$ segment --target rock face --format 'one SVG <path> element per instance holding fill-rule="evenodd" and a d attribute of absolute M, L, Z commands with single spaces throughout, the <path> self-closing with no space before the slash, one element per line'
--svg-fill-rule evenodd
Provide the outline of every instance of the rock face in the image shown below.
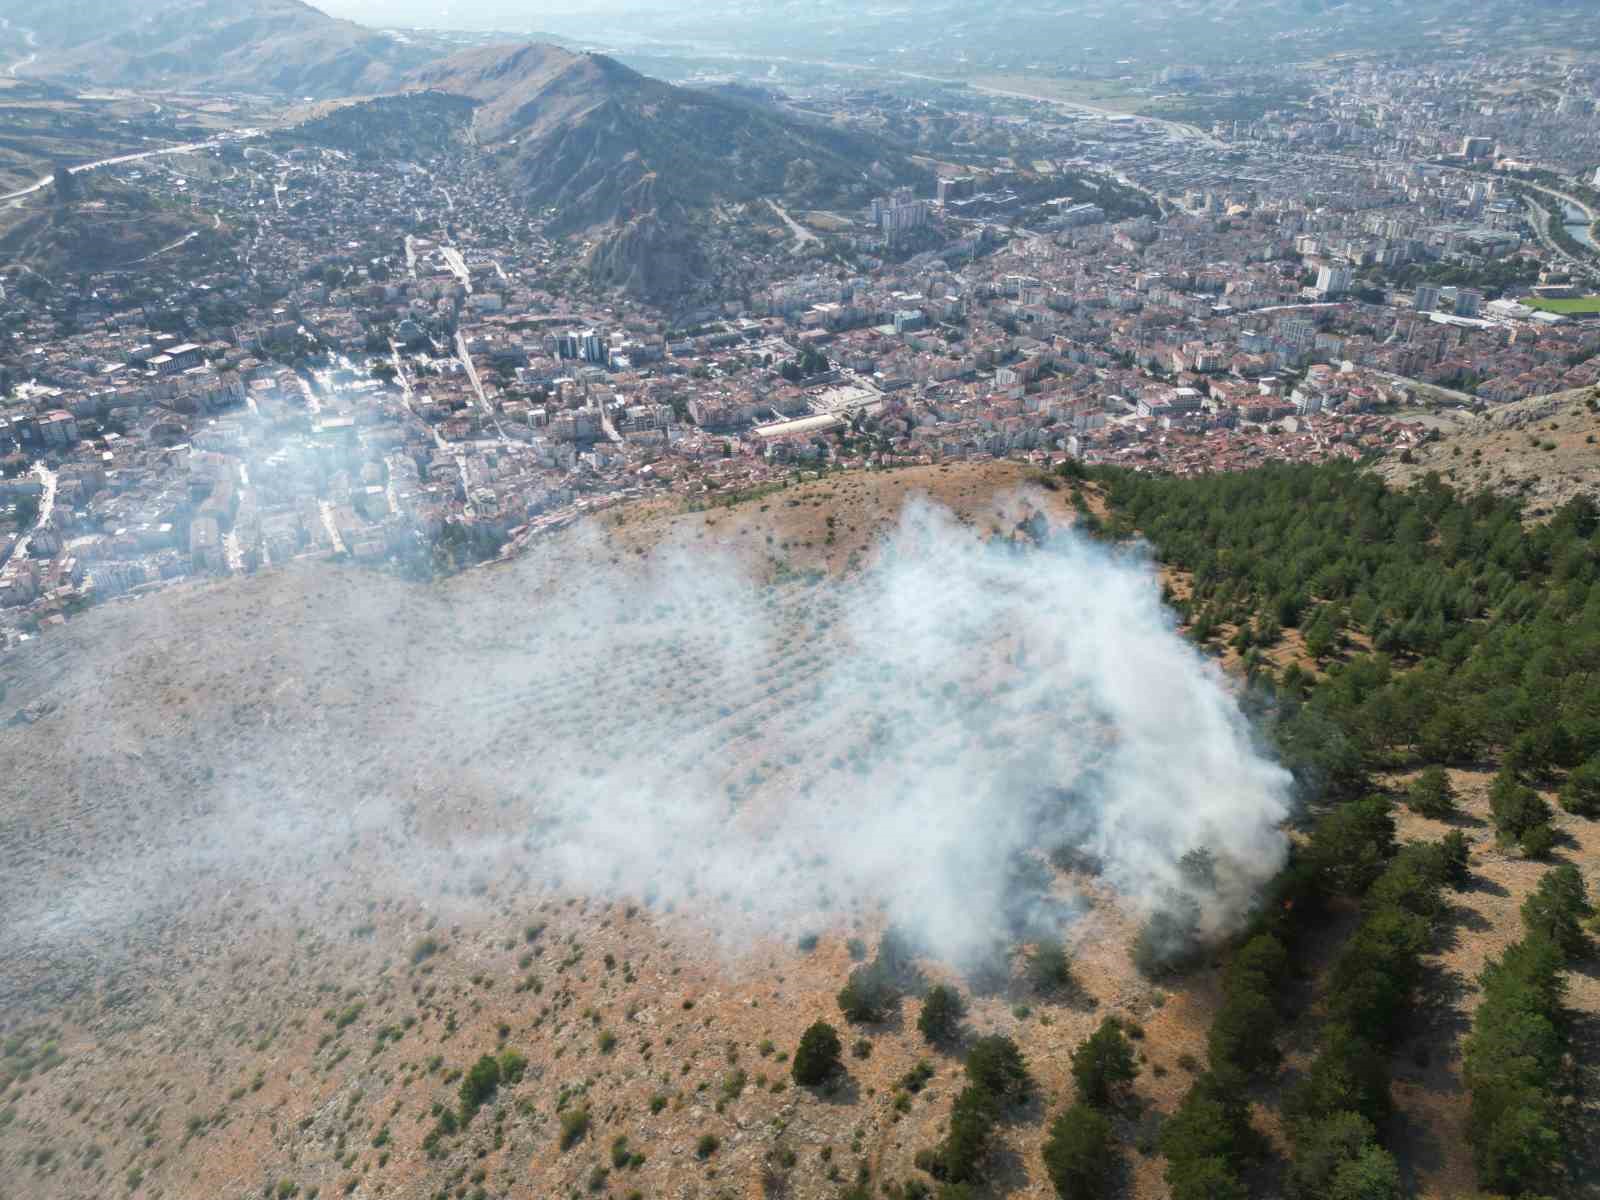
<path fill-rule="evenodd" d="M 219 90 L 329 97 L 370 94 L 392 89 L 403 74 L 440 52 L 422 39 L 402 39 L 331 17 L 299 0 L 95 0 L 78 0 L 67 6 L 52 0 L 17 0 L 6 12 L 15 25 L 35 31 L 40 52 L 26 73 L 43 77 L 64 77 L 103 86 L 213 88 Z"/>
<path fill-rule="evenodd" d="M 925 175 L 895 149 L 857 133 L 787 115 L 769 104 L 674 86 L 642 75 L 603 55 L 573 53 L 551 45 L 530 44 L 477 49 L 427 65 L 408 76 L 408 87 L 473 98 L 479 104 L 473 130 L 478 146 L 497 156 L 529 206 L 550 211 L 555 233 L 597 230 L 589 261 L 598 279 L 650 296 L 675 293 L 706 259 L 693 230 L 695 212 L 718 202 L 742 203 L 769 198 L 804 206 L 860 204 L 890 185 L 923 181 Z"/>

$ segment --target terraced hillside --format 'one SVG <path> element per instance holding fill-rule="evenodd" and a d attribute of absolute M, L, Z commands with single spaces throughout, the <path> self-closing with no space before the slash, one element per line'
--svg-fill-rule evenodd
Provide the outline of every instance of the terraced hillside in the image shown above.
<path fill-rule="evenodd" d="M 1050 1193 L 1036 1151 L 1051 1098 L 1069 1092 L 1068 1053 L 1110 1011 L 1143 1023 L 1152 1051 L 1139 1094 L 1156 1108 L 1175 1102 L 1213 1001 L 1206 977 L 1172 998 L 1137 976 L 1128 957 L 1138 918 L 1117 896 L 1115 854 L 1101 877 L 1068 873 L 981 831 L 1036 792 L 1044 771 L 1104 755 L 1090 693 L 1036 668 L 1059 652 L 1026 621 L 963 624 L 912 569 L 909 591 L 884 590 L 888 550 L 945 570 L 952 543 L 970 544 L 1001 592 L 1043 523 L 1066 522 L 1060 492 L 1017 493 L 1024 474 L 1006 465 L 826 480 L 702 512 L 646 512 L 556 540 L 528 560 L 427 589 L 340 569 L 294 569 L 98 609 L 6 660 L 3 744 L 18 800 L 0 817 L 10 913 L 0 951 L 7 1057 L 0 1103 L 0 1163 L 33 1196 L 358 1196 L 745 1195 L 780 1186 L 793 1196 L 832 1196 L 855 1181 L 913 1178 L 915 1153 L 937 1143 L 959 1080 L 961 1043 L 935 1050 L 916 1032 L 917 995 L 941 978 L 969 995 L 968 1036 L 1004 1030 L 1025 1049 L 1040 1097 L 1005 1130 L 996 1168 L 1020 1196 Z M 905 997 L 885 1019 L 850 1028 L 834 994 L 893 918 L 930 948 L 904 970 Z M 846 1074 L 828 1089 L 799 1088 L 789 1074 L 799 1031 L 820 1016 L 846 1030 Z M 1005 947 L 1057 935 L 1076 948 L 1071 989 L 1031 980 Z M 505 1055 L 507 1077 L 470 1123 L 451 1131 L 464 1071 L 486 1054 Z M 906 497 L 929 492 L 955 506 L 951 517 L 897 531 Z M 970 885 L 940 896 L 952 871 Z M 1086 736 L 1040 741 L 1054 727 Z"/>

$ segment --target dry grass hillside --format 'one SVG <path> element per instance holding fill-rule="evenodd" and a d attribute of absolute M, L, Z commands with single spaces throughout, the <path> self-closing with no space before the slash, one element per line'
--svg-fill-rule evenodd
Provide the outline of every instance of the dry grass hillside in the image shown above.
<path fill-rule="evenodd" d="M 100 607 L 0 661 L 0 743 L 11 798 L 0 814 L 8 918 L 0 931 L 0 1198 L 331 1198 L 648 1197 L 654 1200 L 834 1199 L 860 1180 L 876 1195 L 915 1177 L 914 1155 L 938 1142 L 961 1079 L 960 1047 L 935 1051 L 918 1035 L 915 987 L 884 1022 L 848 1026 L 834 998 L 849 971 L 880 944 L 882 912 L 841 895 L 786 923 L 754 920 L 715 856 L 718 829 L 685 822 L 682 841 L 618 856 L 605 880 L 556 852 L 571 811 L 548 792 L 593 781 L 594 834 L 624 845 L 642 832 L 603 820 L 608 799 L 636 781 L 607 775 L 608 764 L 650 745 L 649 783 L 684 774 L 727 796 L 727 835 L 757 849 L 770 816 L 855 773 L 863 799 L 900 765 L 972 733 L 954 729 L 884 755 L 874 709 L 795 705 L 846 656 L 867 689 L 884 664 L 842 635 L 863 595 L 854 585 L 912 497 L 931 496 L 976 540 L 1015 540 L 1029 515 L 1070 522 L 1069 497 L 1013 463 L 836 475 L 692 512 L 677 502 L 625 510 L 547 541 L 523 560 L 426 587 L 336 567 L 289 569 Z M 1061 927 L 1081 993 L 1039 992 L 1018 961 L 978 979 L 927 956 L 916 967 L 967 996 L 966 1039 L 996 1030 L 1017 1039 L 1040 1086 L 1034 1103 L 1003 1125 L 989 1190 L 1019 1200 L 1055 1196 L 1039 1155 L 1049 1117 L 1073 1095 L 1068 1055 L 1108 1013 L 1133 1023 L 1143 1069 L 1117 1125 L 1129 1198 L 1166 1196 L 1153 1134 L 1201 1067 L 1221 985 L 1211 964 L 1162 989 L 1140 978 L 1129 959 L 1135 921 L 1102 880 L 1056 869 L 1050 887 L 1079 906 Z M 1495 851 L 1483 818 L 1485 777 L 1459 775 L 1478 888 L 1459 897 L 1456 932 L 1434 959 L 1439 984 L 1397 1064 L 1398 1141 L 1421 1195 L 1447 1200 L 1471 1186 L 1457 1055 L 1483 960 L 1518 934 L 1517 906 L 1541 868 Z M 571 586 L 601 565 L 647 571 L 663 545 L 691 563 L 741 562 L 776 633 L 758 651 L 737 640 L 734 609 L 661 606 L 594 640 L 620 610 Z M 1276 1136 L 1275 1103 L 1314 1044 L 1323 969 L 1346 922 L 1313 949 L 1283 1078 L 1260 1093 L 1259 1125 Z M 802 1029 L 821 1016 L 841 1029 L 847 1077 L 830 1089 L 796 1087 L 789 1064 Z M 464 1072 L 485 1053 L 523 1060 L 464 1128 L 448 1130 Z M 964 721 L 995 740 L 1017 733 L 984 721 L 1003 684 L 963 682 Z M 800 846 L 755 862 L 776 894 L 821 861 Z M 644 878 L 654 858 L 709 866 L 676 890 L 657 893 Z M 1572 982 L 1585 1045 L 1595 1045 L 1600 994 L 1591 974 Z M 1563 855 L 1593 863 L 1594 830 L 1574 821 Z M 1406 816 L 1404 835 L 1438 835 L 1437 824 Z"/>
<path fill-rule="evenodd" d="M 1592 387 L 1518 401 L 1494 408 L 1481 415 L 1451 414 L 1439 422 L 1440 438 L 1412 452 L 1413 463 L 1390 457 L 1377 467 L 1377 473 L 1393 485 L 1404 486 L 1432 471 L 1465 493 L 1485 490 L 1526 497 L 1530 515 L 1546 515 L 1580 492 L 1595 492 L 1600 485 L 1600 398 Z"/>
<path fill-rule="evenodd" d="M 9 914 L 0 943 L 0 997 L 6 1056 L 0 1100 L 0 1196 L 13 1197 L 505 1196 L 832 1197 L 864 1175 L 877 1184 L 911 1177 L 914 1152 L 936 1143 L 960 1074 L 959 1054 L 933 1052 L 917 1034 L 914 994 L 883 1024 L 847 1028 L 833 998 L 855 960 L 876 949 L 882 921 L 866 907 L 793 930 L 733 933 L 739 914 L 648 897 L 605 899 L 535 870 L 542 730 L 578 740 L 597 764 L 654 718 L 638 696 L 696 716 L 684 757 L 710 757 L 735 788 L 757 770 L 773 778 L 760 793 L 787 797 L 857 758 L 856 729 L 817 727 L 818 756 L 766 762 L 766 733 L 834 644 L 827 631 L 850 592 L 816 585 L 814 569 L 847 575 L 906 497 L 927 493 L 951 506 L 976 537 L 1010 536 L 1026 507 L 1023 469 L 992 464 L 830 478 L 706 512 L 642 511 L 547 543 L 544 575 L 513 563 L 428 589 L 341 569 L 291 569 L 99 608 L 0 663 L 9 802 L 0 820 Z M 651 626 L 623 661 L 595 662 L 576 651 L 538 678 L 505 669 L 565 568 L 636 557 L 661 540 L 733 552 L 769 581 L 775 619 L 796 632 L 749 695 L 708 694 L 716 614 L 671 651 Z M 972 991 L 968 1031 L 1012 1033 L 1041 1084 L 1041 1098 L 1006 1130 L 997 1168 L 1008 1195 L 1051 1195 L 1037 1152 L 1047 1113 L 1071 1092 L 1067 1055 L 1107 1012 L 1142 1022 L 1148 1059 L 1137 1093 L 1153 1109 L 1171 1108 L 1189 1080 L 1179 1056 L 1201 1057 L 1216 986 L 1206 970 L 1170 996 L 1136 977 L 1127 954 L 1134 928 L 1102 885 L 1078 880 L 1092 908 L 1067 934 L 1086 996 L 1041 996 L 1015 972 Z M 428 1142 L 466 1067 L 510 1049 L 527 1061 L 464 1130 Z M 795 1087 L 788 1066 L 801 1029 L 820 1016 L 836 1022 L 845 1039 L 848 1080 L 830 1092 Z M 1129 1153 L 1135 1195 L 1159 1195 L 1159 1159 Z M 1035 492 L 1057 522 L 1067 519 L 1061 493 Z M 928 960 L 925 975 L 970 984 Z M 906 1081 L 924 1059 L 932 1078 Z"/>

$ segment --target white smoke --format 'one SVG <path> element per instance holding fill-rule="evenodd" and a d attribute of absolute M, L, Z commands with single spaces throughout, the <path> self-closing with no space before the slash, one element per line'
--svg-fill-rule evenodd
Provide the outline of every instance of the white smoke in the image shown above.
<path fill-rule="evenodd" d="M 814 578 L 762 563 L 685 535 L 634 559 L 592 530 L 534 551 L 515 565 L 387 602 L 401 584 L 373 582 L 370 603 L 270 607 L 225 670 L 228 688 L 180 739 L 151 739 L 133 715 L 119 728 L 62 713 L 63 739 L 103 745 L 144 740 L 132 773 L 161 771 L 181 750 L 210 760 L 181 790 L 183 816 L 131 814 L 116 845 L 81 844 L 79 859 L 18 897 L 10 939 L 60 940 L 184 905 L 201 882 L 228 896 L 260 888 L 313 910 L 341 895 L 516 906 L 534 888 L 634 901 L 702 921 L 736 950 L 754 936 L 827 930 L 861 918 L 890 920 L 935 957 L 971 963 L 999 941 L 1064 932 L 1082 905 L 1044 863 L 1058 847 L 1077 847 L 1136 910 L 1150 910 L 1181 881 L 1178 859 L 1201 846 L 1218 858 L 1218 886 L 1201 898 L 1212 928 L 1235 925 L 1285 857 L 1289 775 L 1259 752 L 1219 670 L 1180 637 L 1149 562 L 1060 531 L 1043 550 L 984 542 L 942 507 L 913 501 L 861 570 L 840 580 Z M 146 634 L 154 655 L 191 635 L 178 623 Z"/>

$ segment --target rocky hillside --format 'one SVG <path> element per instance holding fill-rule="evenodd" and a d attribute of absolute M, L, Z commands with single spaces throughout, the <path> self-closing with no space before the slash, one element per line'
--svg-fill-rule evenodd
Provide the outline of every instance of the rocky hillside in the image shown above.
<path fill-rule="evenodd" d="M 37 195 L 27 207 L 8 209 L 0 223 L 0 271 L 22 264 L 45 278 L 59 278 L 70 272 L 114 270 L 157 259 L 199 262 L 227 250 L 234 234 L 213 215 L 196 209 L 165 205 L 140 188 L 99 180 L 91 186 L 76 177 L 82 192 L 69 203 L 57 203 L 50 188 Z"/>
<path fill-rule="evenodd" d="M 1525 497 L 1530 516 L 1548 515 L 1579 493 L 1600 494 L 1600 394 L 1592 387 L 1523 400 L 1491 409 L 1480 415 L 1451 413 L 1440 420 L 1438 439 L 1410 452 L 1407 458 L 1393 457 L 1380 464 L 1377 472 L 1393 485 L 1403 486 L 1433 471 L 1466 493 L 1482 490 Z"/>
<path fill-rule="evenodd" d="M 25 72 L 36 77 L 63 78 L 104 86 L 140 88 L 194 88 L 325 97 L 376 93 L 390 88 L 402 74 L 439 52 L 425 41 L 399 38 L 333 18 L 299 0 L 89 0 L 64 6 L 49 0 L 21 0 L 6 7 L 12 24 L 35 32 L 40 55 Z"/>
<path fill-rule="evenodd" d="M 574 53 L 549 45 L 528 44 L 472 50 L 423 67 L 407 78 L 410 87 L 469 97 L 479 103 L 473 129 L 479 145 L 497 157 L 531 207 L 551 210 L 555 231 L 602 230 L 593 261 L 602 278 L 648 292 L 674 291 L 698 259 L 686 215 L 720 201 L 776 199 L 808 208 L 860 204 L 896 184 L 926 182 L 925 173 L 889 144 L 831 125 L 797 119 L 732 96 L 681 88 L 644 76 L 603 55 Z"/>
<path fill-rule="evenodd" d="M 425 160 L 458 147 L 473 118 L 474 103 L 466 98 L 435 93 L 410 93 L 319 107 L 327 109 L 286 131 L 290 143 L 311 142 L 354 155 L 363 160 Z"/>

